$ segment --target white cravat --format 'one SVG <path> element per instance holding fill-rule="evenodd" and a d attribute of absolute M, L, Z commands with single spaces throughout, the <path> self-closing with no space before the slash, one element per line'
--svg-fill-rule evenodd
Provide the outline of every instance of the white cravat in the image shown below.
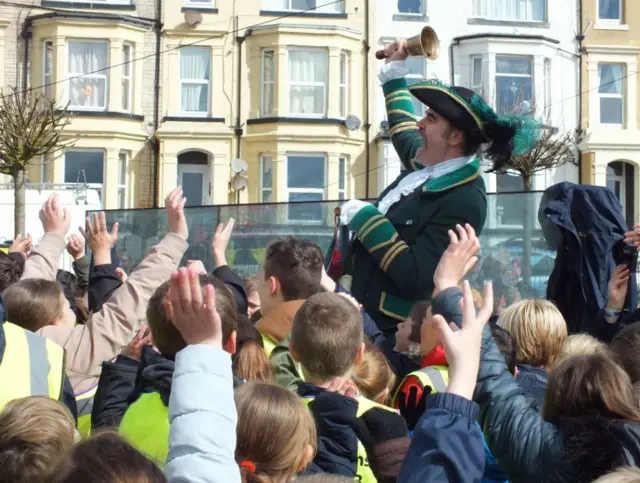
<path fill-rule="evenodd" d="M 476 156 L 465 156 L 448 160 L 437 164 L 433 166 L 426 166 L 418 171 L 415 171 L 404 177 L 396 187 L 387 193 L 383 199 L 378 204 L 378 210 L 385 215 L 392 206 L 401 200 L 401 198 L 410 194 L 429 180 L 440 177 L 456 170 L 467 164 L 473 160 Z"/>

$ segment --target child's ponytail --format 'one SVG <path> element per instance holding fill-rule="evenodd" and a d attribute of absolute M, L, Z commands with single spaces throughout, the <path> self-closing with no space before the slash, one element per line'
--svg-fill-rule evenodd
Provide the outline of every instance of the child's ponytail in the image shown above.
<path fill-rule="evenodd" d="M 232 359 L 233 374 L 238 378 L 249 381 L 259 381 L 271 383 L 275 382 L 275 380 L 272 368 L 263 346 L 261 335 L 251 323 L 246 315 L 239 315 L 237 321 L 237 349 Z"/>

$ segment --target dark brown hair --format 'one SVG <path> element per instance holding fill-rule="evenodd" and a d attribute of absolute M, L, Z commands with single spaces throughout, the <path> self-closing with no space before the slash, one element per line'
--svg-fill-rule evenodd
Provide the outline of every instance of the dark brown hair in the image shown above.
<path fill-rule="evenodd" d="M 0 295 L 11 285 L 19 281 L 23 272 L 24 265 L 13 257 L 1 251 L 0 252 Z"/>
<path fill-rule="evenodd" d="M 0 415 L 0 483 L 38 483 L 44 480 L 61 456 L 72 448 L 76 435 L 74 418 L 66 407 L 58 401 L 38 396 L 34 396 L 10 401 Z"/>
<path fill-rule="evenodd" d="M 409 341 L 419 344 L 421 341 L 421 327 L 423 322 L 427 315 L 427 312 L 431 306 L 431 301 L 421 301 L 414 304 L 409 315 L 412 324 L 411 329 L 411 333 L 409 337 Z"/>
<path fill-rule="evenodd" d="M 167 479 L 159 468 L 150 460 L 132 446 L 116 433 L 106 432 L 92 437 L 77 444 L 66 458 L 62 458 L 47 483 L 72 483 L 81 482 L 104 483 L 166 483 Z"/>
<path fill-rule="evenodd" d="M 571 357 L 551 370 L 544 401 L 543 414 L 544 419 L 552 422 L 561 418 L 576 417 L 590 413 L 599 414 L 610 418 L 636 421 L 640 421 L 640 409 L 629 376 L 615 361 L 611 355 L 604 353 L 596 353 L 582 356 L 578 355 Z"/>
<path fill-rule="evenodd" d="M 185 348 L 186 344 L 180 333 L 168 316 L 163 303 L 165 297 L 169 290 L 170 282 L 168 281 L 158 287 L 149 301 L 146 313 L 148 325 L 151 331 L 154 344 L 163 355 L 173 358 L 181 350 Z M 231 292 L 221 280 L 211 275 L 200 275 L 200 283 L 203 288 L 207 285 L 212 285 L 216 292 L 216 307 L 222 321 L 223 343 L 227 341 L 229 337 L 236 329 L 237 314 L 235 301 Z"/>
<path fill-rule="evenodd" d="M 307 299 L 311 296 L 321 291 L 321 280 L 324 258 L 321 249 L 311 241 L 294 239 L 292 236 L 273 242 L 267 247 L 263 264 L 265 280 L 272 276 L 279 280 L 284 301 Z"/>
<path fill-rule="evenodd" d="M 262 338 L 259 332 L 252 324 L 246 314 L 239 314 L 237 321 L 237 343 L 236 352 L 232 357 L 233 374 L 237 377 L 249 381 L 259 381 L 271 383 L 275 382 L 272 366 L 264 350 Z"/>
<path fill-rule="evenodd" d="M 59 282 L 40 279 L 27 279 L 15 283 L 3 292 L 3 299 L 7 320 L 23 328 L 34 332 L 60 318 L 63 314 L 63 292 Z"/>
<path fill-rule="evenodd" d="M 357 353 L 363 341 L 363 323 L 361 314 L 351 302 L 338 294 L 332 293 L 319 293 L 309 298 L 298 310 L 293 321 L 291 335 L 291 346 L 295 351 L 300 363 L 310 374 L 323 380 L 344 375 L 353 367 Z"/>
<path fill-rule="evenodd" d="M 631 378 L 632 383 L 636 383 L 640 382 L 640 321 L 624 327 L 621 331 L 617 333 L 610 345 L 610 347 L 616 359 Z"/>
<path fill-rule="evenodd" d="M 495 323 L 490 323 L 490 327 L 493 338 L 500 351 L 504 357 L 507 367 L 511 373 L 515 375 L 517 356 L 517 348 L 515 340 L 508 331 L 502 328 Z"/>

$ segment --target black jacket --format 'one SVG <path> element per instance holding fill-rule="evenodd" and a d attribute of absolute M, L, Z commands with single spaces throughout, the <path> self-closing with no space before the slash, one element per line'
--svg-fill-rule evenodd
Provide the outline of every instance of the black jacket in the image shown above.
<path fill-rule="evenodd" d="M 627 465 L 636 466 L 640 465 L 640 423 L 625 421 L 609 421 L 605 424 L 595 424 L 588 415 L 571 421 L 545 422 L 533 401 L 528 397 L 509 371 L 502 355 L 492 337 L 489 327 L 484 328 L 480 365 L 474 398 L 480 408 L 479 422 L 485 435 L 488 446 L 511 483 L 558 483 L 590 481 L 614 468 L 623 459 Z M 611 432 L 616 443 L 604 449 L 597 436 L 604 428 Z M 580 480 L 582 474 L 588 474 L 590 479 Z"/>
<path fill-rule="evenodd" d="M 545 369 L 533 367 L 529 365 L 517 365 L 518 371 L 516 378 L 516 381 L 523 389 L 525 393 L 531 400 L 535 402 L 535 406 L 541 411 L 544 404 L 544 399 L 548 382 L 548 374 Z"/>
<path fill-rule="evenodd" d="M 579 185 L 563 182 L 546 189 L 540 205 L 538 217 L 545 236 L 551 247 L 557 250 L 556 260 L 547 287 L 547 298 L 555 303 L 566 320 L 570 334 L 585 332 L 601 337 L 603 328 L 597 314 L 607 304 L 607 286 L 615 265 L 625 261 L 620 255 L 627 226 L 622 214 L 620 204 L 611 191 L 603 187 Z M 635 277 L 630 277 L 628 295 L 624 305 L 626 310 L 635 310 L 637 297 Z"/>
<path fill-rule="evenodd" d="M 88 293 L 88 307 L 90 312 L 95 313 L 99 312 L 105 302 L 106 303 L 114 292 L 118 288 L 122 285 L 122 280 L 116 271 L 116 266 L 112 264 L 93 266 L 89 276 Z"/>

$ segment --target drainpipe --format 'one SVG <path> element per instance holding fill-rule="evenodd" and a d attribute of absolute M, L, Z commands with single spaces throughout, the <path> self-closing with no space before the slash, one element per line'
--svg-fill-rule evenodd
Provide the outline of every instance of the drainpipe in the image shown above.
<path fill-rule="evenodd" d="M 240 36 L 236 36 L 236 44 L 238 52 L 236 88 L 237 95 L 236 116 L 236 121 L 234 130 L 236 137 L 236 158 L 240 158 L 241 150 L 241 140 L 243 133 L 243 124 L 241 123 L 242 107 L 242 98 L 241 94 L 242 84 L 242 47 L 244 42 L 252 33 L 251 29 L 247 29 L 244 35 Z M 234 20 L 234 30 L 237 32 L 239 28 L 239 16 L 236 16 Z"/>
<path fill-rule="evenodd" d="M 29 73 L 28 71 L 29 57 L 29 40 L 32 36 L 31 29 L 31 22 L 28 20 L 26 20 L 21 33 L 24 43 L 23 69 L 22 76 L 22 95 L 24 99 L 27 95 Z"/>
<path fill-rule="evenodd" d="M 460 41 L 459 39 L 454 39 L 456 40 L 453 40 L 449 47 L 449 52 L 450 74 L 450 85 L 455 85 L 455 75 L 454 52 L 454 46 L 455 46 L 459 45 Z"/>
<path fill-rule="evenodd" d="M 583 0 L 578 0 L 578 35 L 575 37 L 578 42 L 579 63 L 578 78 L 578 122 L 577 135 L 581 138 L 584 133 L 583 124 L 583 96 L 582 87 L 584 62 L 583 55 L 583 42 L 585 38 L 583 28 Z M 583 159 L 582 150 L 578 148 L 578 164 L 579 184 L 583 184 Z"/>
<path fill-rule="evenodd" d="M 370 119 L 370 98 L 369 93 L 370 74 L 369 69 L 370 39 L 370 28 L 369 23 L 370 19 L 369 10 L 369 0 L 365 0 L 364 5 L 365 24 L 364 47 L 365 55 L 364 64 L 365 82 L 364 91 L 365 107 L 364 117 L 365 139 L 365 160 L 366 164 L 365 193 L 365 199 L 369 199 L 370 193 L 369 185 L 370 181 L 371 150 L 370 145 L 370 130 L 371 126 Z"/>
<path fill-rule="evenodd" d="M 160 205 L 158 199 L 160 178 L 159 174 L 160 168 L 160 143 L 157 137 L 157 131 L 159 127 L 160 105 L 160 64 L 161 38 L 163 26 L 162 21 L 162 0 L 156 0 L 157 4 L 155 30 L 156 28 L 156 49 L 154 79 L 154 119 L 153 123 L 154 129 L 152 144 L 154 162 L 153 191 L 153 207 L 156 208 Z"/>

